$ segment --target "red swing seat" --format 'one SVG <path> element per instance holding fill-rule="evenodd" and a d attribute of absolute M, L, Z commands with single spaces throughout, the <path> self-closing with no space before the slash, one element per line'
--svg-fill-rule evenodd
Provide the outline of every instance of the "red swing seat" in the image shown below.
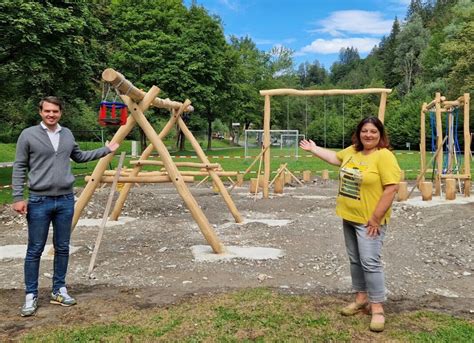
<path fill-rule="evenodd" d="M 117 102 L 102 101 L 100 104 L 99 117 L 98 121 L 101 126 L 116 126 L 125 125 L 127 120 L 128 112 L 127 107 L 125 104 Z M 117 116 L 117 111 L 119 111 L 121 115 Z M 110 115 L 108 115 L 109 109 L 110 111 Z"/>

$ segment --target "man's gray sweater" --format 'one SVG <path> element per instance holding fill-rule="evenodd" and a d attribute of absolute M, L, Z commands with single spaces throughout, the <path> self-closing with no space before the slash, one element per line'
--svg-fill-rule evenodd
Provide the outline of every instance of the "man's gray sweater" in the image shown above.
<path fill-rule="evenodd" d="M 13 168 L 12 182 L 13 190 L 13 201 L 15 202 L 23 200 L 24 183 L 28 172 L 28 185 L 30 194 L 39 195 L 57 196 L 72 193 L 75 179 L 71 171 L 70 159 L 76 162 L 85 162 L 101 158 L 112 151 L 107 147 L 103 147 L 95 150 L 87 151 L 81 151 L 78 146 L 71 131 L 63 126 L 60 132 L 58 151 L 55 151 L 46 131 L 39 125 L 24 129 L 18 139 L 16 150 L 16 156 Z"/>

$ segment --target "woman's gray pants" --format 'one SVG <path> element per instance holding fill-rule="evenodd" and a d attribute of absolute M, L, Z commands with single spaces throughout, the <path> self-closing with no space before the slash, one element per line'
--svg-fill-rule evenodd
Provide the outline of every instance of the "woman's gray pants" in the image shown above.
<path fill-rule="evenodd" d="M 346 248 L 350 262 L 350 269 L 352 280 L 352 287 L 357 292 L 368 292 L 368 297 L 370 302 L 375 303 L 383 302 L 386 298 L 386 292 L 385 288 L 383 266 L 381 258 L 381 252 L 385 235 L 386 225 L 380 225 L 380 234 L 375 237 L 371 237 L 367 236 L 367 229 L 365 224 L 355 223 L 347 220 L 343 220 L 343 228 Z"/>

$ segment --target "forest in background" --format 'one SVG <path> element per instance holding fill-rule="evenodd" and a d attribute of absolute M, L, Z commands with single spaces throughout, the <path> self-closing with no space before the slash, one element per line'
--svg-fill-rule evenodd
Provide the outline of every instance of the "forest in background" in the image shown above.
<path fill-rule="evenodd" d="M 282 47 L 262 52 L 249 37 L 224 36 L 222 20 L 194 2 L 187 8 L 181 0 L 146 0 L 136 1 L 116 0 L 87 2 L 3 0 L 0 4 L 0 100 L 3 104 L 0 110 L 0 142 L 15 142 L 22 129 L 38 122 L 37 103 L 44 95 L 58 95 L 66 101 L 66 110 L 61 123 L 75 131 L 99 129 L 97 111 L 104 92 L 100 74 L 106 68 L 111 67 L 121 72 L 138 87 L 147 90 L 154 84 L 162 90 L 159 97 L 183 102 L 188 97 L 196 110 L 186 119 L 191 130 L 207 132 L 210 149 L 212 131 L 233 134 L 232 123 L 240 122 L 240 130 L 262 128 L 263 99 L 258 90 L 277 88 L 316 89 L 393 88 L 388 98 L 385 122 L 394 148 L 404 149 L 409 142 L 413 150 L 419 147 L 419 116 L 422 103 L 431 101 L 437 91 L 452 100 L 472 91 L 474 84 L 474 3 L 469 0 L 411 0 L 405 18 L 394 18 L 391 32 L 363 59 L 354 47 L 341 48 L 338 61 L 328 68 L 317 61 L 295 65 L 292 50 Z M 379 99 L 376 95 L 357 96 L 303 97 L 272 97 L 272 129 L 297 129 L 321 145 L 335 148 L 350 145 L 352 129 L 362 116 L 377 115 Z M 158 131 L 169 120 L 169 112 L 151 108 L 148 118 Z M 462 131 L 462 111 L 458 127 Z M 471 109 L 471 129 L 474 122 L 474 116 Z"/>

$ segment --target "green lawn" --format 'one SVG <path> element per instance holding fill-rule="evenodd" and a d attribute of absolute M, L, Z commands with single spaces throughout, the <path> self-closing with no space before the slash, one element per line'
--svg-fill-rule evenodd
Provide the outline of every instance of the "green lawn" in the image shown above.
<path fill-rule="evenodd" d="M 84 319 L 85 323 L 79 323 L 50 327 L 36 328 L 18 339 L 23 342 L 198 342 L 367 342 L 470 342 L 474 334 L 474 326 L 472 320 L 457 318 L 447 314 L 428 311 L 414 311 L 410 310 L 393 313 L 387 309 L 387 322 L 385 331 L 381 333 L 373 333 L 368 330 L 370 317 L 363 314 L 350 317 L 343 317 L 338 313 L 343 301 L 330 296 L 290 295 L 283 294 L 264 288 L 256 288 L 215 295 L 190 298 L 176 305 L 146 309 L 125 310 L 113 317 Z"/>
<path fill-rule="evenodd" d="M 336 177 L 337 168 L 326 163 L 314 157 L 309 157 L 308 153 L 300 149 L 298 153 L 300 157 L 296 158 L 294 149 L 280 149 L 276 147 L 271 149 L 271 169 L 274 173 L 278 168 L 280 164 L 288 163 L 288 169 L 293 172 L 299 173 L 305 170 L 310 170 L 314 175 L 318 175 L 324 169 L 328 169 L 332 178 Z M 223 140 L 212 140 L 213 148 L 211 151 L 204 150 L 212 163 L 220 163 L 223 169 L 227 171 L 238 171 L 242 172 L 246 170 L 260 151 L 259 149 L 249 149 L 247 154 L 253 158 L 234 158 L 244 156 L 244 149 L 241 147 L 234 147 L 229 145 L 227 141 Z M 417 177 L 419 170 L 420 157 L 418 152 L 410 151 L 394 151 L 401 167 L 405 172 L 406 179 L 413 180 Z M 11 184 L 11 168 L 0 168 L 0 204 L 11 203 L 11 188 L 3 187 Z M 95 161 L 82 164 L 73 163 L 73 172 L 77 176 L 76 186 L 80 186 L 84 185 L 84 180 L 83 176 L 92 172 L 96 164 Z M 189 142 L 186 141 L 186 150 L 181 152 L 175 150 L 175 141 L 169 140 L 164 142 L 168 148 L 172 156 L 196 156 Z M 2 153 L 0 156 L 0 162 L 9 162 L 14 161 L 15 151 L 15 144 L 0 144 L 0 150 Z M 101 146 L 101 142 L 78 142 L 82 149 L 87 150 L 97 148 Z M 126 141 L 122 143 L 116 156 L 122 151 L 131 152 L 131 141 Z M 197 158 L 178 158 L 176 161 L 183 161 L 200 162 Z M 115 159 L 110 168 L 115 168 L 119 159 Z M 201 147 L 207 147 L 207 141 L 200 141 Z M 258 161 L 252 169 L 255 172 L 258 170 Z M 256 176 L 254 173 L 246 175 L 246 179 Z M 156 170 L 156 167 L 147 167 L 143 170 Z M 474 161 L 471 161 L 471 170 L 474 170 Z M 431 153 L 427 155 L 427 159 L 431 158 Z M 130 159 L 126 158 L 126 166 Z M 223 158 L 225 155 L 232 158 Z"/>

